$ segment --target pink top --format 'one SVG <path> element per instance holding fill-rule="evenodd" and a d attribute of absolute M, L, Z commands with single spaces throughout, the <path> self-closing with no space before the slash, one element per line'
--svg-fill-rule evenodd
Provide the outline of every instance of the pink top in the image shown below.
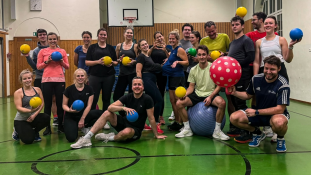
<path fill-rule="evenodd" d="M 65 82 L 65 78 L 62 66 L 63 67 L 66 69 L 70 68 L 69 67 L 68 59 L 66 51 L 63 49 L 58 48 L 52 49 L 48 47 L 49 48 L 41 49 L 38 55 L 37 65 L 37 69 L 39 70 L 44 69 L 44 71 L 42 77 L 42 83 L 47 82 Z M 46 64 L 43 62 L 48 60 L 50 55 L 56 51 L 57 51 L 61 53 L 62 54 L 63 62 L 61 61 L 51 61 L 47 64 Z"/>

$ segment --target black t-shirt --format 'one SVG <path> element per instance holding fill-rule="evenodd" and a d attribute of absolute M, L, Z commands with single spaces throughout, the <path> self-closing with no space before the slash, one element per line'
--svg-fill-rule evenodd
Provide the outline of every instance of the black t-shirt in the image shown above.
<path fill-rule="evenodd" d="M 165 52 L 163 50 L 159 49 L 153 49 L 150 56 L 154 62 L 155 63 L 162 64 L 167 57 Z M 171 52 L 172 51 L 168 48 L 166 48 L 167 52 Z"/>
<path fill-rule="evenodd" d="M 106 44 L 106 47 L 104 48 L 99 47 L 98 43 L 94 44 L 92 44 L 88 49 L 86 57 L 86 60 L 93 61 L 99 60 L 101 58 L 105 56 L 107 56 L 111 57 L 113 61 L 117 61 L 116 54 L 115 50 L 114 49 L 112 45 Z M 89 69 L 89 74 L 94 76 L 101 77 L 105 77 L 116 74 L 115 73 L 115 70 L 113 66 L 109 67 L 101 65 L 97 64 L 99 65 L 90 66 Z"/>
<path fill-rule="evenodd" d="M 129 108 L 133 109 L 137 112 L 139 116 L 137 120 L 134 122 L 130 122 L 127 120 L 126 119 L 128 125 L 133 126 L 141 130 L 141 132 L 144 128 L 145 123 L 147 118 L 147 109 L 150 109 L 154 107 L 154 104 L 152 99 L 149 95 L 145 94 L 142 94 L 142 96 L 140 98 L 136 99 L 133 94 L 134 93 L 130 93 L 121 97 L 119 100 L 122 104 Z"/>
<path fill-rule="evenodd" d="M 80 100 L 84 102 L 84 108 L 78 113 L 66 113 L 66 115 L 73 116 L 78 116 L 76 115 L 82 116 L 83 114 L 83 112 L 87 106 L 88 102 L 90 96 L 94 95 L 94 91 L 93 90 L 89 85 L 85 85 L 83 90 L 82 91 L 78 91 L 74 83 L 73 85 L 72 85 L 66 88 L 63 94 L 68 98 L 68 105 L 69 109 L 75 100 Z"/>
<path fill-rule="evenodd" d="M 152 59 L 141 53 L 137 58 L 137 63 L 141 63 L 143 66 L 142 71 L 141 69 L 142 74 L 143 72 L 158 73 L 161 71 L 161 65 L 158 63 L 154 63 Z"/>

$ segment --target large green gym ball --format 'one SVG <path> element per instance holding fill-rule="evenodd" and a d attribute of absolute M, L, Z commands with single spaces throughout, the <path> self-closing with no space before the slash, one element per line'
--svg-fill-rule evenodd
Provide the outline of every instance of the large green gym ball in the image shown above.
<path fill-rule="evenodd" d="M 188 52 L 191 56 L 196 56 L 197 53 L 195 48 L 190 48 Z"/>

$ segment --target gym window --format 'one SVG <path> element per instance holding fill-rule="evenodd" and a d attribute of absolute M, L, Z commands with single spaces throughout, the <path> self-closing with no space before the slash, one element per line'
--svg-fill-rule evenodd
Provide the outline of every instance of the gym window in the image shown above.
<path fill-rule="evenodd" d="M 263 12 L 267 14 L 268 16 L 272 15 L 276 17 L 277 19 L 278 24 L 279 28 L 278 32 L 279 36 L 283 36 L 283 30 L 282 13 L 282 0 L 263 0 Z"/>

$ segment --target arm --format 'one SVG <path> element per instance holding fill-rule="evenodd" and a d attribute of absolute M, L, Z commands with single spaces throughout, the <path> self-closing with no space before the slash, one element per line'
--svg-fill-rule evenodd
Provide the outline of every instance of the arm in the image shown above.
<path fill-rule="evenodd" d="M 62 53 L 63 57 L 63 58 L 60 63 L 65 69 L 69 69 L 69 66 L 67 54 L 65 50 L 64 49 Z"/>
<path fill-rule="evenodd" d="M 279 114 L 283 114 L 286 108 L 286 107 L 285 103 L 284 105 L 278 105 L 275 107 L 268 108 L 264 109 L 259 109 L 258 111 L 260 116 L 261 115 L 272 115 Z"/>
<path fill-rule="evenodd" d="M 33 115 L 32 113 L 33 118 L 34 118 L 40 113 L 44 106 L 44 99 L 41 89 L 37 87 L 34 87 L 38 94 L 41 99 L 42 103 L 41 104 L 37 110 Z"/>
<path fill-rule="evenodd" d="M 96 45 L 92 45 L 88 48 L 85 62 L 86 66 L 94 66 L 98 64 L 102 64 L 102 60 L 101 59 L 97 60 L 93 60 L 92 57 L 92 53 L 95 46 Z"/>
<path fill-rule="evenodd" d="M 255 55 L 255 51 L 250 51 L 245 53 L 245 58 L 239 62 L 241 66 L 242 67 L 247 66 L 254 61 Z"/>
<path fill-rule="evenodd" d="M 236 91 L 235 86 L 231 86 L 233 87 L 228 87 L 228 91 L 232 93 L 230 94 L 233 95 L 241 99 L 242 100 L 248 100 L 252 98 L 254 96 L 250 94 L 249 94 L 246 92 L 245 91 L 243 92 Z M 250 88 L 249 86 L 248 88 Z"/>
<path fill-rule="evenodd" d="M 157 131 L 157 127 L 154 116 L 154 107 L 151 107 L 153 108 L 147 109 L 147 111 L 148 119 L 150 124 L 155 137 L 159 139 L 164 139 L 168 136 L 162 135 L 158 135 Z"/>
<path fill-rule="evenodd" d="M 78 56 L 80 56 L 76 53 L 75 52 L 74 59 L 74 64 L 77 68 L 78 66 Z"/>
<path fill-rule="evenodd" d="M 32 58 L 31 60 L 31 56 L 30 58 L 29 54 L 23 56 L 27 57 L 26 58 L 28 63 L 34 71 L 35 70 L 37 69 L 36 64 Z"/>
<path fill-rule="evenodd" d="M 142 73 L 141 73 L 143 66 L 141 63 L 137 63 L 136 66 L 136 71 L 137 77 L 142 77 Z"/>
<path fill-rule="evenodd" d="M 293 57 L 293 49 L 289 49 L 288 46 L 288 44 L 285 38 L 284 37 L 280 37 L 279 40 L 281 46 L 282 54 L 283 57 L 286 62 L 289 63 L 292 61 Z M 293 47 L 292 45 L 291 47 Z"/>
<path fill-rule="evenodd" d="M 19 90 L 15 91 L 14 96 L 14 103 L 16 107 L 17 111 L 19 111 L 21 113 L 29 113 L 33 112 L 41 107 L 41 106 L 38 107 L 34 109 L 29 109 L 22 107 L 22 93 L 20 88 Z"/>
<path fill-rule="evenodd" d="M 116 112 L 124 110 L 125 108 L 121 102 L 122 101 L 118 100 L 117 101 L 113 103 L 109 106 L 107 110 L 111 112 Z"/>
<path fill-rule="evenodd" d="M 111 57 L 113 61 L 112 64 L 113 66 L 117 66 L 119 64 L 118 59 L 119 52 L 116 52 L 116 49 L 115 51 L 113 47 L 109 45 L 111 48 L 110 50 L 112 51 L 110 53 L 112 54 Z"/>
<path fill-rule="evenodd" d="M 260 49 L 261 39 L 260 39 L 256 41 L 255 55 L 255 59 L 253 63 L 253 74 L 256 75 L 258 74 L 260 66 L 261 60 L 261 56 Z"/>
<path fill-rule="evenodd" d="M 134 44 L 134 51 L 137 58 L 138 55 L 138 45 L 136 44 Z"/>
<path fill-rule="evenodd" d="M 155 50 L 154 46 L 156 45 L 153 45 L 148 51 L 147 53 L 149 57 L 150 56 L 153 50 L 154 48 Z"/>
<path fill-rule="evenodd" d="M 121 43 L 120 43 L 118 44 L 117 44 L 115 52 L 116 52 L 117 61 L 118 60 L 120 59 L 120 54 L 119 56 L 120 52 Z M 118 61 L 119 62 L 122 60 Z"/>
<path fill-rule="evenodd" d="M 44 49 L 41 49 L 38 55 L 37 65 L 37 69 L 40 70 L 46 68 L 44 67 L 48 67 L 46 66 L 49 65 L 44 63 L 43 52 Z"/>
<path fill-rule="evenodd" d="M 91 109 L 93 101 L 94 95 L 90 95 L 92 96 L 89 96 L 87 107 L 85 109 L 80 119 L 78 126 L 79 128 L 83 128 L 85 124 L 84 122 L 87 115 Z"/>
<path fill-rule="evenodd" d="M 187 89 L 185 97 L 186 96 L 187 96 L 191 94 L 191 92 L 192 94 L 195 88 L 195 83 L 189 82 L 189 87 Z"/>
<path fill-rule="evenodd" d="M 181 61 L 177 61 L 177 64 L 179 64 L 183 66 L 188 66 L 189 64 L 188 58 L 186 53 L 184 49 L 180 48 L 178 48 L 178 51 L 177 56 L 181 58 L 183 60 Z"/>
<path fill-rule="evenodd" d="M 218 94 L 221 89 L 220 85 L 219 87 L 218 85 L 213 92 L 210 94 L 212 95 L 210 95 L 206 98 L 205 98 L 203 102 L 205 103 L 205 106 L 209 106 L 212 102 L 212 100 L 216 94 Z"/>

